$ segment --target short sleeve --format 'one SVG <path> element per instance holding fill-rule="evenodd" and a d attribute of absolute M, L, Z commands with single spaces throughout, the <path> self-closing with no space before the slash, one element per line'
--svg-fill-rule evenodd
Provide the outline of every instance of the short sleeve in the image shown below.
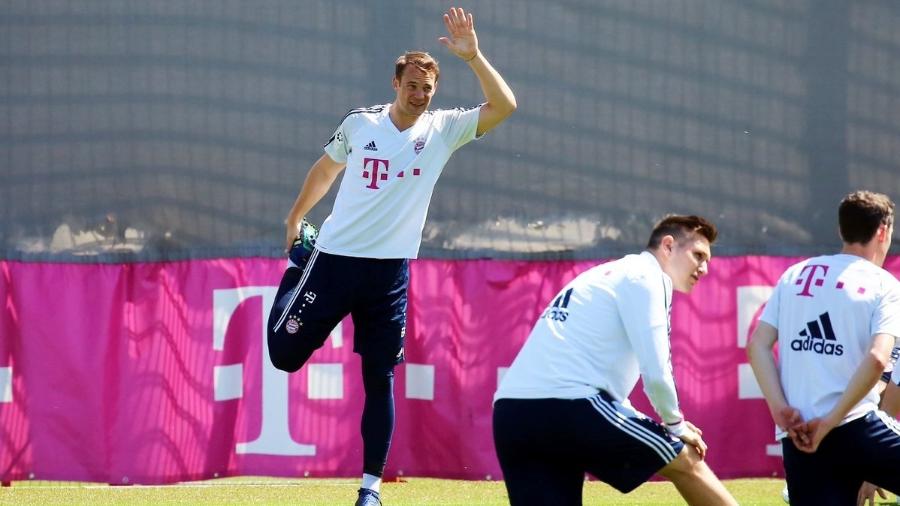
<path fill-rule="evenodd" d="M 325 152 L 336 162 L 342 163 L 346 163 L 349 152 L 350 141 L 347 136 L 347 123 L 351 116 L 346 116 L 328 141 L 323 147 Z"/>
<path fill-rule="evenodd" d="M 476 138 L 476 133 L 481 105 L 470 108 L 458 108 L 450 110 L 442 110 L 436 111 L 437 128 L 446 144 L 454 151 Z"/>
<path fill-rule="evenodd" d="M 895 279 L 891 278 L 886 291 L 880 299 L 878 304 L 872 316 L 870 335 L 881 334 L 888 334 L 900 339 L 900 284 Z"/>
<path fill-rule="evenodd" d="M 781 279 L 776 285 L 759 318 L 759 320 L 768 324 L 778 330 L 778 324 L 779 312 Z"/>

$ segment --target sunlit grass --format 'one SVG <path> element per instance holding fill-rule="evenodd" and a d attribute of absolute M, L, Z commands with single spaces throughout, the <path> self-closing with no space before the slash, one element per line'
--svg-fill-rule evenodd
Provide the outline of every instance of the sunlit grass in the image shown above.
<path fill-rule="evenodd" d="M 286 479 L 255 477 L 241 477 L 163 486 L 110 486 L 98 484 L 36 481 L 13 483 L 11 487 L 0 488 L 0 504 L 82 504 L 89 505 L 136 504 L 180 504 L 203 505 L 238 504 L 350 505 L 355 499 L 359 481 L 348 479 Z M 409 478 L 404 481 L 384 483 L 381 496 L 387 506 L 457 505 L 507 505 L 504 483 L 493 481 L 463 481 L 420 478 Z M 653 482 L 645 484 L 630 494 L 623 495 L 603 483 L 593 481 L 585 483 L 584 504 L 599 505 L 680 505 L 684 504 L 672 485 L 666 482 Z M 784 481 L 769 479 L 726 480 L 726 485 L 742 505 L 763 505 L 782 506 L 781 493 Z M 894 504 L 892 498 L 884 504 Z"/>

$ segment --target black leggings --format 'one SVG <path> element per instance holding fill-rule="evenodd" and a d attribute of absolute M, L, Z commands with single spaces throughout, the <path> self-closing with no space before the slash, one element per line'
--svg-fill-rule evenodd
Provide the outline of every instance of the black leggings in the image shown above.
<path fill-rule="evenodd" d="M 364 452 L 363 473 L 381 477 L 385 467 L 394 429 L 395 415 L 395 408 L 393 392 L 394 375 L 393 366 L 386 367 L 374 365 L 364 360 L 362 367 L 363 384 L 366 396 L 361 422 L 361 430 Z"/>

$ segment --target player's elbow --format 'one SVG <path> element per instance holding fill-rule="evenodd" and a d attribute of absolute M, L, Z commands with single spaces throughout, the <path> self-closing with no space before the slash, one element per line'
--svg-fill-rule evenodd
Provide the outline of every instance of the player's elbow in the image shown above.
<path fill-rule="evenodd" d="M 751 364 L 759 358 L 766 350 L 760 346 L 760 342 L 757 340 L 751 340 L 748 344 L 746 348 L 746 353 L 748 360 Z"/>
<path fill-rule="evenodd" d="M 506 115 L 507 117 L 513 113 L 517 108 L 517 102 L 514 94 L 510 93 L 508 98 L 508 102 L 506 105 Z"/>
<path fill-rule="evenodd" d="M 894 347 L 895 341 L 894 336 L 887 334 L 877 334 L 874 338 L 871 346 L 868 351 L 867 360 L 880 372 L 890 365 L 891 355 L 891 351 Z"/>
<path fill-rule="evenodd" d="M 869 359 L 873 367 L 880 372 L 883 372 L 890 364 L 890 354 L 885 354 L 880 352 L 880 350 L 871 350 L 869 353 Z"/>
<path fill-rule="evenodd" d="M 493 122 L 495 126 L 509 117 L 517 108 L 517 102 L 515 96 L 510 92 L 499 99 L 484 105 L 482 110 L 487 109 L 494 120 Z"/>
<path fill-rule="evenodd" d="M 510 116 L 515 112 L 517 108 L 517 104 L 515 96 L 511 95 L 508 97 L 509 101 L 505 104 L 502 112 L 502 116 L 503 120 L 507 119 Z"/>
<path fill-rule="evenodd" d="M 771 355 L 773 346 L 777 339 L 777 330 L 770 325 L 764 322 L 760 322 L 750 337 L 746 350 L 747 356 L 751 363 L 762 358 L 767 354 Z"/>

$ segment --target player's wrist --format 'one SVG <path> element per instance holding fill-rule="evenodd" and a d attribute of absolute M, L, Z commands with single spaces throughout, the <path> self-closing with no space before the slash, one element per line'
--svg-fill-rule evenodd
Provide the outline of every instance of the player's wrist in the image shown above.
<path fill-rule="evenodd" d="M 830 431 L 832 429 L 838 426 L 843 421 L 844 415 L 840 413 L 830 412 L 823 418 L 821 423 Z"/>
<path fill-rule="evenodd" d="M 291 229 L 296 228 L 298 227 L 302 220 L 302 217 L 298 217 L 288 216 L 285 220 L 285 224 L 287 228 Z"/>
<path fill-rule="evenodd" d="M 464 62 L 469 63 L 473 61 L 480 54 L 480 50 L 476 49 L 476 50 L 472 55 L 472 56 L 467 58 L 465 57 L 462 58 Z"/>
<path fill-rule="evenodd" d="M 676 422 L 670 423 L 666 422 L 666 427 L 669 432 L 676 437 L 680 437 L 687 433 L 689 428 L 688 427 L 684 420 L 681 420 Z"/>

